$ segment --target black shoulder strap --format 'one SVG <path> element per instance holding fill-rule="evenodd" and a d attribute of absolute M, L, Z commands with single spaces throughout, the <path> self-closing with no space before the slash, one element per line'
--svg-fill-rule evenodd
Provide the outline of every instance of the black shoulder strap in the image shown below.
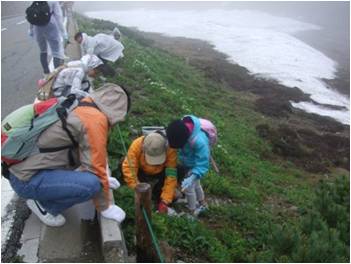
<path fill-rule="evenodd" d="M 78 104 L 78 107 L 81 106 L 93 107 L 99 110 L 98 106 L 93 102 L 80 101 Z"/>
<path fill-rule="evenodd" d="M 69 149 L 68 156 L 71 167 L 72 166 L 76 165 L 75 164 L 73 156 L 73 149 L 78 147 L 79 145 L 77 141 L 74 138 L 71 132 L 67 127 L 67 120 L 66 122 L 67 116 L 67 109 L 68 109 L 72 106 L 76 99 L 76 96 L 73 94 L 69 95 L 66 100 L 65 100 L 61 103 L 61 107 L 58 107 L 56 110 L 58 116 L 61 121 L 63 130 L 66 132 L 72 143 L 72 145 L 66 146 L 47 148 L 41 148 L 38 150 L 42 153 L 56 152 L 61 150 L 68 149 Z"/>
<path fill-rule="evenodd" d="M 75 95 L 74 97 L 69 97 L 72 95 L 69 95 L 67 99 L 61 104 L 62 106 L 57 109 L 57 113 L 61 121 L 63 130 L 66 132 L 72 143 L 72 145 L 58 147 L 46 148 L 40 148 L 40 152 L 43 153 L 47 153 L 59 151 L 66 149 L 69 149 L 68 156 L 70 163 L 71 166 L 74 166 L 75 164 L 73 156 L 73 149 L 77 148 L 79 145 L 77 141 L 74 138 L 71 132 L 67 127 L 67 111 L 66 109 L 70 107 L 73 103 L 75 99 Z M 78 103 L 78 107 L 81 106 L 93 107 L 97 109 L 98 109 L 97 105 L 93 102 L 89 102 L 81 101 Z"/>

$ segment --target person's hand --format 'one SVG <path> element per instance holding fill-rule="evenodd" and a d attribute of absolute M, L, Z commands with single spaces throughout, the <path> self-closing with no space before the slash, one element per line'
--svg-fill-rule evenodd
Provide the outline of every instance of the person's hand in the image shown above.
<path fill-rule="evenodd" d="M 191 175 L 183 180 L 181 186 L 181 190 L 183 191 L 191 186 L 196 178 L 197 178 L 195 174 L 191 174 Z"/>
<path fill-rule="evenodd" d="M 29 29 L 28 32 L 28 36 L 31 38 L 33 38 L 34 34 L 32 29 Z"/>
<path fill-rule="evenodd" d="M 69 42 L 69 35 L 68 37 L 67 33 L 63 35 L 63 40 L 65 45 L 67 45 Z"/>
<path fill-rule="evenodd" d="M 110 205 L 106 210 L 102 211 L 101 210 L 101 215 L 106 218 L 111 219 L 120 223 L 124 220 L 126 215 L 124 211 L 119 207 L 116 205 Z"/>
<path fill-rule="evenodd" d="M 111 189 L 115 190 L 119 188 L 120 187 L 120 183 L 119 182 L 116 178 L 112 177 L 108 177 L 109 187 Z"/>
<path fill-rule="evenodd" d="M 158 212 L 161 213 L 166 213 L 168 212 L 168 208 L 167 204 L 162 201 L 158 204 Z"/>

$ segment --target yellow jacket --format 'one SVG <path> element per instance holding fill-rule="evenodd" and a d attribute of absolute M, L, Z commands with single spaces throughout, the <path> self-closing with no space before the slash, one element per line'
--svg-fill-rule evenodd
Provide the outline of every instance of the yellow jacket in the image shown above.
<path fill-rule="evenodd" d="M 133 141 L 128 151 L 128 158 L 129 159 L 125 158 L 122 165 L 122 169 L 124 180 L 130 188 L 134 188 L 137 184 L 136 177 L 137 177 L 139 168 L 151 177 L 161 172 L 165 169 L 165 180 L 161 195 L 161 200 L 167 204 L 171 203 L 173 200 L 175 195 L 175 191 L 177 184 L 177 173 L 176 169 L 177 161 L 177 154 L 175 149 L 169 148 L 167 150 L 167 155 L 166 160 L 164 164 L 158 165 L 150 165 L 146 163 L 145 156 L 143 150 L 143 144 L 144 136 L 141 136 Z"/>

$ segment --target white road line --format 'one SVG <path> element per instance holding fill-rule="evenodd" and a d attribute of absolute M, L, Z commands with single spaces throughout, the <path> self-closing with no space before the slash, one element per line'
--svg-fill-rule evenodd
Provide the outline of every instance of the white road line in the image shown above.
<path fill-rule="evenodd" d="M 8 29 L 6 28 L 2 28 L 1 31 L 6 31 Z"/>
<path fill-rule="evenodd" d="M 15 24 L 20 25 L 27 22 L 26 20 L 22 20 L 24 21 L 21 21 Z"/>

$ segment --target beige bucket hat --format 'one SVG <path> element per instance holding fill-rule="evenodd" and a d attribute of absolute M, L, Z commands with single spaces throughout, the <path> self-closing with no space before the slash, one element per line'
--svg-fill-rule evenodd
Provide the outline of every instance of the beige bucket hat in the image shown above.
<path fill-rule="evenodd" d="M 153 132 L 145 136 L 143 144 L 146 162 L 151 165 L 160 165 L 164 163 L 166 159 L 167 143 L 167 141 L 165 137 L 158 133 L 154 132 Z"/>

